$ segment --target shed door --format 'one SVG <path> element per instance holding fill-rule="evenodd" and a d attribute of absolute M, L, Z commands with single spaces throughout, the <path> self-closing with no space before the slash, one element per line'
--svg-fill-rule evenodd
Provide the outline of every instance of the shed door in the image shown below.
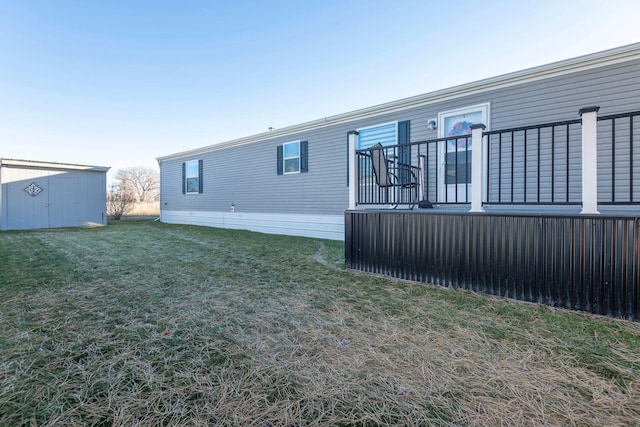
<path fill-rule="evenodd" d="M 9 183 L 7 187 L 7 230 L 54 228 L 79 226 L 83 225 L 82 217 L 86 209 L 86 204 L 83 199 L 80 189 L 80 179 L 71 177 L 40 177 L 32 179 L 22 180 Z"/>
<path fill-rule="evenodd" d="M 47 228 L 49 223 L 48 216 L 48 191 L 49 189 L 48 178 L 42 177 L 33 179 L 19 180 L 8 183 L 6 187 L 7 197 L 6 201 L 7 205 L 6 215 L 7 219 L 6 227 L 11 230 Z"/>
<path fill-rule="evenodd" d="M 49 228 L 72 227 L 84 225 L 80 216 L 82 204 L 79 179 L 71 177 L 49 177 L 49 198 L 48 202 L 49 218 Z"/>

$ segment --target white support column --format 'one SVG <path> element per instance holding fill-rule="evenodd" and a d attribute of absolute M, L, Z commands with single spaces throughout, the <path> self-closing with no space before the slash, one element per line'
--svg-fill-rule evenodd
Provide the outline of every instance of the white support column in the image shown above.
<path fill-rule="evenodd" d="M 471 125 L 472 133 L 472 160 L 471 187 L 471 207 L 470 212 L 485 212 L 482 205 L 483 185 L 483 152 L 484 144 L 482 132 L 487 128 L 484 124 Z"/>
<path fill-rule="evenodd" d="M 358 165 L 356 153 L 358 138 L 358 131 L 348 131 L 348 163 L 349 167 L 348 178 L 348 184 L 349 204 L 348 209 L 352 210 L 356 208 L 357 184 L 357 169 Z"/>
<path fill-rule="evenodd" d="M 581 214 L 599 214 L 597 207 L 597 193 L 598 189 L 597 172 L 597 118 L 599 107 L 594 105 L 593 107 L 582 108 L 579 112 L 582 118 L 582 209 Z"/>

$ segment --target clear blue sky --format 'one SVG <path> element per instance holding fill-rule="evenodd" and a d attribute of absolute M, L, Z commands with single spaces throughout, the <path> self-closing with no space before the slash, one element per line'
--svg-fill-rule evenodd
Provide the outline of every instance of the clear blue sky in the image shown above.
<path fill-rule="evenodd" d="M 267 131 L 270 126 L 279 128 L 464 83 L 640 41 L 640 1 L 477 1 L 353 0 L 292 1 L 34 0 L 0 0 L 0 157 L 109 166 L 115 169 L 134 165 L 157 166 L 156 157 Z"/>

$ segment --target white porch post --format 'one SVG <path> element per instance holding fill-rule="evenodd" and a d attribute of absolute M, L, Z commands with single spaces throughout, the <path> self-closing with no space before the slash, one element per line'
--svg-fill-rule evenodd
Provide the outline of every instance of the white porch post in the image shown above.
<path fill-rule="evenodd" d="M 597 192 L 598 188 L 597 175 L 597 116 L 600 106 L 581 108 L 579 112 L 582 118 L 582 209 L 581 214 L 599 214 L 597 207 Z"/>
<path fill-rule="evenodd" d="M 487 128 L 484 124 L 476 124 L 471 126 L 472 134 L 472 160 L 471 189 L 471 207 L 470 212 L 485 212 L 482 206 L 483 184 L 483 152 L 484 144 L 482 132 Z"/>
<path fill-rule="evenodd" d="M 348 209 L 352 210 L 356 208 L 357 174 L 357 170 L 358 164 L 356 154 L 358 135 L 358 131 L 348 131 L 348 163 L 349 167 L 348 176 L 348 184 L 349 204 Z"/>

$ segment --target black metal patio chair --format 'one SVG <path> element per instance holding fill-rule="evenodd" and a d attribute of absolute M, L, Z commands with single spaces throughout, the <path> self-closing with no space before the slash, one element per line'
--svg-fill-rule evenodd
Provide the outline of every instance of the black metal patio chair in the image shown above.
<path fill-rule="evenodd" d="M 386 151 L 382 144 L 378 143 L 368 148 L 376 184 L 381 188 L 385 190 L 386 203 L 390 203 L 394 209 L 400 204 L 408 204 L 411 210 L 418 203 L 419 173 L 419 168 L 415 166 L 397 161 L 396 159 L 387 159 Z M 389 197 L 390 190 L 395 192 L 396 188 L 399 193 L 394 192 L 391 200 Z M 402 198 L 403 194 L 408 194 L 408 197 Z"/>

